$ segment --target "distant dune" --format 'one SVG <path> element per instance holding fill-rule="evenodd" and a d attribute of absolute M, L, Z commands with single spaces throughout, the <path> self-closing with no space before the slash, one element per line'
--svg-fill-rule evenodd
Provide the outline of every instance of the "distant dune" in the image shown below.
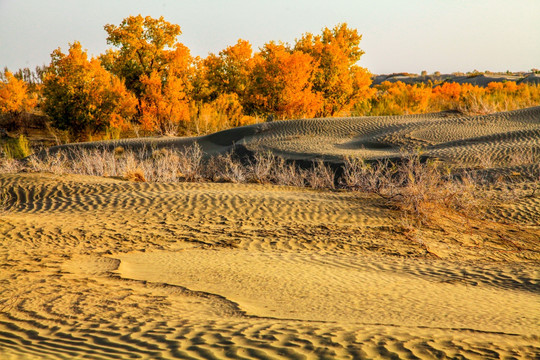
<path fill-rule="evenodd" d="M 491 82 L 501 82 L 512 81 L 518 84 L 522 83 L 531 85 L 536 84 L 540 84 L 540 75 L 533 73 L 494 74 L 488 73 L 483 74 L 460 75 L 452 74 L 442 74 L 434 75 L 434 74 L 422 76 L 414 74 L 399 74 L 377 75 L 373 77 L 373 85 L 377 85 L 385 81 L 394 82 L 400 81 L 407 84 L 412 84 L 450 82 L 462 84 L 466 83 L 483 87 L 487 86 Z"/>

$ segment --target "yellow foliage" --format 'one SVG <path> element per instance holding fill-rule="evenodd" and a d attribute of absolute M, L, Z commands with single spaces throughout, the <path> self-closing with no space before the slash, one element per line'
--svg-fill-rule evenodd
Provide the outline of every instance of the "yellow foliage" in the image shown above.
<path fill-rule="evenodd" d="M 37 105 L 37 99 L 29 94 L 26 83 L 22 80 L 17 79 L 12 73 L 5 69 L 3 79 L 0 83 L 0 113 L 17 114 L 26 111 L 30 111 Z"/>
<path fill-rule="evenodd" d="M 180 26 L 165 21 L 162 17 L 155 19 L 139 15 L 127 17 L 119 26 L 111 25 L 106 25 L 105 29 L 109 35 L 107 39 L 108 43 L 118 47 L 119 51 L 109 51 L 103 56 L 103 60 L 109 69 L 125 80 L 127 87 L 139 98 L 138 111 L 138 117 L 143 130 L 156 131 L 163 133 L 177 132 L 179 126 L 189 120 L 189 100 L 188 93 L 191 87 L 190 76 L 192 59 L 188 48 L 182 44 L 176 42 L 177 36 L 181 34 Z"/>
<path fill-rule="evenodd" d="M 369 87 L 371 83 L 371 76 L 367 69 L 360 67 L 356 64 L 364 53 L 359 47 L 362 36 L 358 34 L 357 30 L 348 28 L 347 24 L 343 23 L 338 25 L 332 29 L 327 28 L 323 29 L 322 34 L 315 36 L 310 33 L 304 34 L 302 38 L 296 42 L 295 50 L 301 51 L 312 56 L 316 65 L 313 83 L 313 90 L 322 94 L 323 100 L 322 110 L 317 113 L 322 116 L 333 116 L 348 110 L 356 103 L 370 96 L 372 92 Z"/>
<path fill-rule="evenodd" d="M 80 43 L 76 42 L 70 46 L 69 54 L 63 54 L 59 48 L 51 54 L 52 60 L 43 82 L 43 92 L 45 97 L 44 110 L 59 129 L 68 129 L 78 134 L 89 131 L 90 133 L 110 127 L 124 128 L 128 127 L 129 121 L 135 112 L 136 99 L 125 87 L 123 82 L 102 67 L 100 61 L 95 58 L 88 60 L 86 52 L 82 50 Z"/>
<path fill-rule="evenodd" d="M 394 83 L 384 82 L 374 87 L 377 91 L 375 95 L 356 104 L 355 109 L 357 115 L 393 115 L 423 113 L 450 110 L 458 110 L 470 115 L 483 114 L 499 111 L 506 111 L 540 105 L 540 86 L 523 84 L 518 85 L 514 82 L 493 82 L 484 87 L 469 84 L 445 83 L 433 87 L 425 84 L 405 84 L 399 81 Z"/>
<path fill-rule="evenodd" d="M 321 109 L 323 102 L 321 94 L 313 91 L 314 60 L 309 54 L 299 51 L 292 51 L 283 44 L 278 44 L 271 42 L 264 46 L 261 52 L 257 57 L 253 72 L 254 84 L 252 88 L 251 101 L 258 108 L 264 112 L 274 113 L 281 118 L 291 118 L 312 117 Z"/>

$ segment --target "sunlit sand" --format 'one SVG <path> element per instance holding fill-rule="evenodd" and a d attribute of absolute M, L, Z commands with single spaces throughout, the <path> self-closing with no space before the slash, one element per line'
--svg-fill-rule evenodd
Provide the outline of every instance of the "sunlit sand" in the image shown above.
<path fill-rule="evenodd" d="M 540 195 L 538 191 L 504 207 L 490 208 L 484 219 L 442 219 L 411 234 L 398 211 L 386 207 L 378 196 L 358 192 L 318 190 L 261 184 L 199 183 L 136 183 L 114 178 L 38 173 L 0 174 L 0 184 L 11 196 L 0 216 L 0 358 L 5 359 L 62 358 L 398 358 L 536 358 L 540 352 L 539 262 L 540 258 Z M 249 151 L 264 150 L 294 160 L 321 158 L 338 164 L 346 155 L 370 159 L 398 157 L 402 148 L 423 147 L 425 155 L 465 166 L 483 166 L 492 171 L 515 172 L 520 170 L 513 156 L 518 153 L 531 153 L 530 169 L 538 166 L 540 150 L 540 107 L 479 117 L 461 117 L 445 114 L 392 117 L 299 120 L 253 125 L 199 138 L 141 139 L 111 143 L 71 145 L 65 148 L 101 146 L 135 148 L 147 145 L 180 147 L 197 141 L 207 154 L 225 153 L 235 146 Z"/>

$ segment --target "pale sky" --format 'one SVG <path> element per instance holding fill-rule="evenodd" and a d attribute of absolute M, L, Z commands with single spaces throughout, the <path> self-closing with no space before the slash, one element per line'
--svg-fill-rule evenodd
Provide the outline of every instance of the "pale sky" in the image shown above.
<path fill-rule="evenodd" d="M 12 70 L 50 63 L 50 53 L 59 46 L 66 52 L 69 44 L 77 40 L 94 56 L 103 53 L 108 47 L 103 26 L 109 23 L 117 25 L 127 16 L 140 14 L 155 17 L 164 16 L 165 20 L 180 25 L 183 33 L 177 40 L 190 48 L 193 55 L 205 57 L 209 52 L 217 53 L 240 38 L 250 41 L 256 50 L 271 39 L 292 43 L 305 32 L 320 33 L 321 29 L 345 22 L 364 36 L 359 46 L 366 52 L 359 64 L 374 73 L 437 71 L 445 72 L 481 70 L 504 71 L 525 71 L 540 67 L 540 0 L 270 0 L 38 0 L 0 0 L 0 69 L 6 66 Z"/>

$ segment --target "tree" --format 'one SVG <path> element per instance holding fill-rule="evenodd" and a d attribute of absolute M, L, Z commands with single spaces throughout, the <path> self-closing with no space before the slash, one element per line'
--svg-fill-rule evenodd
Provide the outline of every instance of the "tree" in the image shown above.
<path fill-rule="evenodd" d="M 253 71 L 253 83 L 251 100 L 260 112 L 273 113 L 282 118 L 312 117 L 319 111 L 322 105 L 322 96 L 312 89 L 314 72 L 316 68 L 315 62 L 311 56 L 300 51 L 294 51 L 283 44 L 278 44 L 271 42 L 266 44 L 259 54 L 257 54 Z"/>
<path fill-rule="evenodd" d="M 165 21 L 162 17 L 155 19 L 139 15 L 127 17 L 119 26 L 109 24 L 104 27 L 108 34 L 107 42 L 119 48 L 118 50 L 110 50 L 101 58 L 106 67 L 125 81 L 127 88 L 133 91 L 138 100 L 138 118 L 144 129 L 168 132 L 174 124 L 189 120 L 189 99 L 188 95 L 191 89 L 191 65 L 193 61 L 188 48 L 175 41 L 181 33 L 180 26 Z"/>
<path fill-rule="evenodd" d="M 0 76 L 0 113 L 14 117 L 20 116 L 24 112 L 31 111 L 36 106 L 37 102 L 36 98 L 31 95 L 28 91 L 27 84 L 22 80 L 18 79 L 9 71 L 6 68 L 2 76 Z"/>
<path fill-rule="evenodd" d="M 239 39 L 235 45 L 228 47 L 217 55 L 211 54 L 202 61 L 203 76 L 205 77 L 207 89 L 204 100 L 215 100 L 220 94 L 236 93 L 242 102 L 244 101 L 250 85 L 251 72 L 253 67 L 252 45 L 247 41 Z"/>
<path fill-rule="evenodd" d="M 51 53 L 51 63 L 43 79 L 44 111 L 51 119 L 55 127 L 73 132 L 76 136 L 85 133 L 94 133 L 107 127 L 126 127 L 130 119 L 135 113 L 136 99 L 126 88 L 121 80 L 104 69 L 98 59 L 94 58 L 88 59 L 86 51 L 83 51 L 80 42 L 71 43 L 68 54 L 62 53 L 60 48 Z"/>
<path fill-rule="evenodd" d="M 361 67 L 356 64 L 364 53 L 359 47 L 361 38 L 356 29 L 351 29 L 344 23 L 338 25 L 332 29 L 324 28 L 321 35 L 314 36 L 311 32 L 304 34 L 296 43 L 294 49 L 311 55 L 317 64 L 313 85 L 314 90 L 321 93 L 324 99 L 324 103 L 320 116 L 335 115 L 350 108 L 357 102 L 372 95 L 372 91 L 369 87 L 371 83 L 371 75 L 367 69 Z"/>

